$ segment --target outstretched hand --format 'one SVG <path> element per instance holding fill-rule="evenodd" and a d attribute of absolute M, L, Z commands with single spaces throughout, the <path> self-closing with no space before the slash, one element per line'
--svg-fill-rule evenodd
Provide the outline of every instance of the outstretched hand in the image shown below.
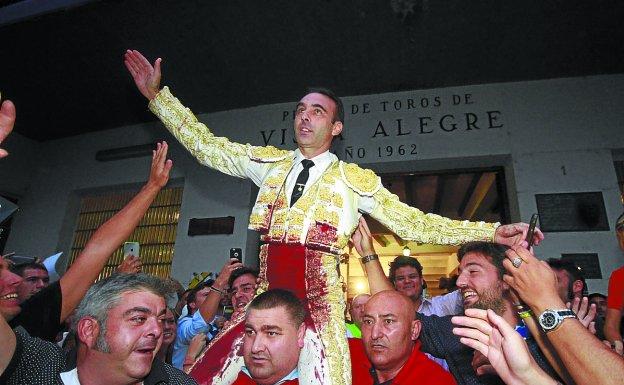
<path fill-rule="evenodd" d="M 456 316 L 451 319 L 456 326 L 452 332 L 460 337 L 460 342 L 477 351 L 485 356 L 501 378 L 507 384 L 552 384 L 557 383 L 543 372 L 532 357 L 525 341 L 503 318 L 495 314 L 492 310 L 466 309 L 465 316 Z"/>
<path fill-rule="evenodd" d="M 529 225 L 525 223 L 516 223 L 499 226 L 495 231 L 494 242 L 511 247 L 512 246 L 517 244 L 526 248 L 527 245 L 525 240 L 529 229 Z M 534 231 L 533 244 L 538 245 L 544 238 L 544 236 L 540 229 L 536 227 Z"/>
<path fill-rule="evenodd" d="M 595 324 L 594 320 L 596 316 L 596 305 L 594 304 L 589 305 L 588 297 L 579 298 L 575 297 L 572 302 L 567 302 L 566 307 L 574 312 L 581 323 L 585 327 L 593 334 L 596 334 Z"/>
<path fill-rule="evenodd" d="M 138 50 L 127 50 L 124 56 L 124 64 L 132 76 L 135 83 L 140 92 L 148 99 L 151 100 L 156 96 L 159 91 L 161 76 L 161 58 L 157 58 L 153 66 Z"/>
<path fill-rule="evenodd" d="M 243 265 L 238 259 L 234 258 L 230 258 L 224 265 L 214 283 L 216 288 L 222 290 L 228 290 L 228 284 L 231 274 L 236 270 L 243 267 Z"/>
<path fill-rule="evenodd" d="M 557 279 L 555 274 L 547 263 L 538 259 L 531 253 L 523 247 L 516 245 L 506 251 L 506 259 L 502 262 L 507 272 L 503 277 L 503 279 L 535 313 L 539 313 L 548 308 L 561 308 L 565 305 L 560 298 L 557 291 Z M 514 266 L 512 261 L 516 260 L 521 263 Z"/>
<path fill-rule="evenodd" d="M 5 100 L 0 107 L 0 143 L 1 145 L 5 138 L 9 135 L 13 128 L 15 120 L 16 114 L 15 107 L 13 103 L 9 100 Z M 8 154 L 8 152 L 0 147 L 0 158 L 6 157 Z"/>
<path fill-rule="evenodd" d="M 372 235 L 366 221 L 364 217 L 360 217 L 359 221 L 358 226 L 353 234 L 352 233 L 351 241 L 356 249 L 357 253 L 362 257 L 373 254 L 375 254 Z"/>
<path fill-rule="evenodd" d="M 167 158 L 168 144 L 164 141 L 161 143 L 157 143 L 157 149 L 153 151 L 152 162 L 148 183 L 156 186 L 160 188 L 164 187 L 168 181 L 170 171 L 172 167 L 172 161 Z"/>

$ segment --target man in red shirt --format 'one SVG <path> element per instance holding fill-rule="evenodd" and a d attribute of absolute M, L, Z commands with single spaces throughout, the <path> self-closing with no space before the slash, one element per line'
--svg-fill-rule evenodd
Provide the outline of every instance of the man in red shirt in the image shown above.
<path fill-rule="evenodd" d="M 624 266 L 612 272 L 609 282 L 607 301 L 607 308 L 605 326 L 604 330 L 605 336 L 611 343 L 622 343 L 622 336 L 620 328 L 624 305 Z"/>
<path fill-rule="evenodd" d="M 621 325 L 624 307 L 624 265 L 618 269 L 612 272 L 609 282 L 607 301 L 607 308 L 604 331 L 605 337 L 613 344 L 619 345 L 620 350 L 622 347 L 622 340 Z M 624 252 L 624 213 L 616 220 L 616 233 L 620 247 Z"/>
<path fill-rule="evenodd" d="M 234 385 L 256 384 L 261 385 L 298 385 L 298 372 L 297 368 L 300 352 L 303 346 L 306 328 L 304 322 L 305 312 L 302 304 L 296 296 L 289 291 L 281 289 L 273 289 L 258 295 L 248 306 L 245 321 L 245 328 L 242 351 L 245 365 L 235 381 Z"/>
<path fill-rule="evenodd" d="M 417 383 L 421 385 L 435 384 L 440 385 L 454 385 L 455 381 L 450 373 L 431 360 L 420 351 L 420 343 L 418 339 L 421 328 L 421 322 L 415 319 L 416 310 L 412 301 L 406 296 L 396 291 L 389 290 L 380 292 L 371 297 L 365 306 L 362 324 L 362 340 L 353 339 L 349 340 L 352 359 L 352 367 L 353 385 L 400 385 Z"/>

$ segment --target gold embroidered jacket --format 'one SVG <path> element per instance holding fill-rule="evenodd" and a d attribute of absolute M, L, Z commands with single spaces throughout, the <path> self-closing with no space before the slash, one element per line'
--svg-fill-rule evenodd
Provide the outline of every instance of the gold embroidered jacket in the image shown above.
<path fill-rule="evenodd" d="M 343 249 L 358 224 L 359 215 L 358 208 L 360 199 L 367 197 L 374 199 L 374 206 L 370 215 L 390 229 L 403 239 L 435 244 L 460 244 L 468 241 L 479 240 L 492 241 L 497 224 L 453 220 L 433 214 L 426 214 L 399 201 L 398 197 L 383 187 L 379 178 L 373 171 L 361 168 L 357 165 L 336 160 L 291 208 L 284 202 L 286 195 L 284 188 L 286 178 L 293 167 L 293 152 L 269 146 L 264 147 L 231 142 L 226 137 L 217 137 L 171 94 L 167 86 L 150 102 L 149 108 L 200 163 L 230 175 L 250 179 L 261 188 L 250 216 L 249 228 L 261 232 L 265 241 L 305 244 L 310 247 L 337 254 Z"/>

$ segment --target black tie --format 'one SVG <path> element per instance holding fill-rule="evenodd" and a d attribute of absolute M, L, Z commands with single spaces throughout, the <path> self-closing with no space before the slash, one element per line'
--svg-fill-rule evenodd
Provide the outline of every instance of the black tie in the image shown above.
<path fill-rule="evenodd" d="M 307 181 L 309 177 L 309 169 L 314 166 L 314 162 L 305 158 L 301 163 L 303 167 L 303 169 L 299 174 L 297 178 L 296 183 L 291 196 L 290 205 L 292 207 L 302 195 Z"/>

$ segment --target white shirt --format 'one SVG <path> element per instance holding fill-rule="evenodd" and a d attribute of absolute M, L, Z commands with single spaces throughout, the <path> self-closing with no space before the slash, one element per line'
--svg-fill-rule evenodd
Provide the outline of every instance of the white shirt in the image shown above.
<path fill-rule="evenodd" d="M 77 367 L 72 370 L 67 372 L 64 372 L 60 373 L 61 381 L 62 379 L 63 384 L 68 385 L 80 385 L 80 384 L 77 372 Z"/>
<path fill-rule="evenodd" d="M 463 314 L 463 298 L 459 289 L 452 292 L 444 295 L 442 295 L 433 297 L 429 299 L 423 297 L 421 304 L 417 312 L 426 315 L 433 315 L 442 316 Z"/>
<path fill-rule="evenodd" d="M 283 378 L 272 385 L 279 385 L 285 382 L 290 380 L 297 379 L 298 377 L 298 369 L 296 366 L 292 371 Z M 241 371 L 251 378 L 253 379 L 253 378 L 246 367 L 244 365 L 241 369 Z"/>
<path fill-rule="evenodd" d="M 315 165 L 309 169 L 309 176 L 304 189 L 304 193 L 318 180 L 333 162 L 339 161 L 336 155 L 328 151 L 327 151 L 310 159 Z M 285 190 L 289 205 L 290 203 L 290 199 L 300 172 L 303 170 L 302 160 L 306 159 L 299 149 L 294 150 L 294 165 L 287 177 L 285 183 Z M 363 196 L 359 198 L 358 211 L 369 214 L 373 211 L 375 202 L 373 198 Z"/>

